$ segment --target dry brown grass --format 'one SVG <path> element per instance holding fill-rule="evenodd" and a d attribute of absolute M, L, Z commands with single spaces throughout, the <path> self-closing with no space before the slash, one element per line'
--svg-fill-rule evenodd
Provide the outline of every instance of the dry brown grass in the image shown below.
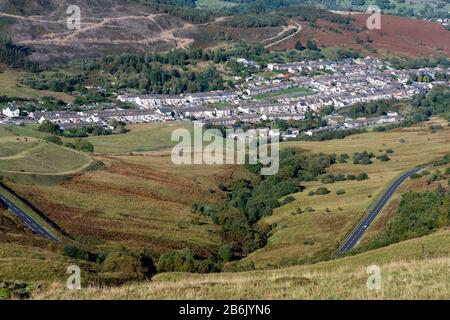
<path fill-rule="evenodd" d="M 449 250 L 450 234 L 449 230 L 418 239 L 412 240 L 355 256 L 312 265 L 276 270 L 256 271 L 241 273 L 228 273 L 203 275 L 178 273 L 157 275 L 153 281 L 133 284 L 112 288 L 99 288 L 91 287 L 75 292 L 70 292 L 64 289 L 62 284 L 56 282 L 44 291 L 33 297 L 37 299 L 450 299 L 450 285 L 448 274 L 450 263 Z M 381 289 L 377 291 L 368 290 L 366 283 L 368 278 L 367 267 L 374 264 L 381 268 Z"/>
<path fill-rule="evenodd" d="M 204 256 L 210 252 L 219 244 L 220 238 L 218 228 L 208 217 L 192 212 L 191 207 L 193 202 L 203 203 L 208 202 L 216 203 L 224 200 L 224 193 L 217 188 L 218 182 L 238 178 L 241 170 L 235 167 L 205 166 L 174 166 L 170 160 L 170 153 L 159 152 L 154 154 L 117 156 L 101 156 L 97 158 L 106 164 L 105 169 L 91 172 L 78 176 L 63 184 L 46 186 L 10 183 L 10 186 L 69 234 L 73 236 L 79 241 L 107 249 L 119 245 L 150 248 L 157 253 L 162 253 L 170 249 L 179 249 L 190 246 L 197 254 Z"/>
<path fill-rule="evenodd" d="M 333 254 L 339 244 L 364 215 L 367 209 L 384 190 L 393 179 L 404 171 L 413 167 L 441 157 L 450 152 L 450 128 L 441 120 L 435 119 L 423 126 L 418 126 L 381 133 L 373 132 L 348 137 L 343 140 L 335 140 L 324 142 L 287 142 L 282 144 L 282 148 L 297 148 L 314 153 L 339 154 L 346 153 L 351 156 L 355 152 L 366 150 L 377 155 L 384 153 L 386 149 L 391 148 L 396 152 L 388 156 L 392 159 L 386 163 L 374 159 L 374 163 L 370 165 L 353 165 L 351 158 L 348 163 L 343 164 L 337 163 L 328 170 L 332 173 L 355 174 L 367 172 L 370 179 L 362 181 L 346 181 L 323 185 L 320 181 L 305 183 L 306 191 L 294 195 L 296 200 L 282 207 L 275 210 L 273 215 L 263 220 L 269 223 L 276 223 L 277 227 L 267 246 L 252 253 L 244 259 L 242 263 L 254 262 L 257 267 L 264 268 L 271 265 L 287 265 L 299 262 L 326 258 Z M 327 187 L 332 192 L 327 195 L 308 196 L 308 192 L 323 186 Z M 444 124 L 445 128 L 434 133 L 429 130 L 429 125 L 438 123 Z M 315 211 L 292 215 L 299 207 L 304 210 L 308 207 L 312 207 Z M 336 191 L 341 189 L 346 191 L 345 195 L 336 196 Z M 398 199 L 398 195 L 407 190 L 404 188 L 397 192 L 394 199 Z M 399 142 L 403 138 L 407 143 Z"/>

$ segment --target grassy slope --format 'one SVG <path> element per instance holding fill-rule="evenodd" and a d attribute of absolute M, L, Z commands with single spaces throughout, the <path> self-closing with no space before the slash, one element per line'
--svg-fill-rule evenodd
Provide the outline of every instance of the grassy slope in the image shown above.
<path fill-rule="evenodd" d="M 377 236 L 379 232 L 386 230 L 391 218 L 396 214 L 403 194 L 409 191 L 422 192 L 428 190 L 434 191 L 439 185 L 446 186 L 447 184 L 447 180 L 437 181 L 428 183 L 429 175 L 426 175 L 418 179 L 408 179 L 393 196 L 374 221 L 371 226 L 364 235 L 359 245 L 362 250 Z M 450 165 L 444 165 L 446 166 L 432 167 L 426 169 L 432 173 L 439 169 L 443 174 Z M 450 178 L 448 175 L 446 179 Z"/>
<path fill-rule="evenodd" d="M 390 1 L 394 4 L 395 2 L 395 8 L 385 10 L 385 12 L 394 14 L 398 13 L 398 9 L 403 8 L 410 9 L 414 9 L 416 15 L 422 10 L 426 7 L 431 7 L 434 11 L 437 5 L 441 4 L 449 8 L 448 2 L 447 4 L 442 0 L 408 0 L 401 3 L 398 1 Z M 366 1 L 365 5 L 361 7 L 356 6 L 352 4 L 352 0 L 343 0 L 340 5 L 344 8 L 351 8 L 357 11 L 366 11 L 368 4 L 376 4 L 376 0 L 372 0 Z"/>
<path fill-rule="evenodd" d="M 86 138 L 94 144 L 94 151 L 97 153 L 124 153 L 135 152 L 152 151 L 170 148 L 178 142 L 171 142 L 171 135 L 174 130 L 180 128 L 184 128 L 191 130 L 192 126 L 188 125 L 172 124 L 174 125 L 162 124 L 153 125 L 143 124 L 130 126 L 131 131 L 125 134 L 110 136 L 98 136 Z M 70 141 L 71 139 L 66 138 L 65 141 Z"/>
<path fill-rule="evenodd" d="M 158 275 L 150 282 L 132 284 L 116 288 L 89 288 L 75 292 L 64 290 L 63 284 L 55 282 L 49 289 L 33 297 L 37 299 L 194 299 L 450 299 L 450 290 L 448 280 L 448 271 L 450 247 L 450 231 L 446 230 L 429 236 L 404 242 L 354 256 L 312 265 L 287 268 L 278 270 L 255 271 L 242 273 L 228 273 L 203 275 L 197 274 L 171 273 Z M 374 264 L 381 268 L 381 291 L 372 291 L 367 289 L 366 282 L 369 275 L 366 272 L 367 267 Z"/>
<path fill-rule="evenodd" d="M 46 96 L 52 96 L 67 103 L 73 102 L 74 98 L 68 94 L 56 92 L 41 90 L 36 90 L 26 86 L 18 84 L 17 80 L 25 76 L 26 73 L 12 70 L 8 70 L 4 72 L 0 72 L 0 96 L 16 97 L 33 99 L 40 100 L 41 97 Z"/>
<path fill-rule="evenodd" d="M 106 165 L 106 169 L 87 173 L 63 184 L 48 186 L 13 184 L 10 186 L 46 214 L 66 231 L 82 242 L 105 247 L 124 245 L 132 247 L 147 247 L 161 253 L 169 249 L 179 249 L 189 246 L 199 254 L 203 254 L 218 245 L 219 237 L 217 226 L 213 225 L 210 219 L 191 212 L 191 203 L 209 201 L 214 202 L 221 201 L 222 194 L 217 188 L 217 182 L 227 180 L 234 176 L 236 168 L 223 168 L 216 166 L 203 167 L 199 166 L 178 167 L 173 165 L 168 153 L 142 156 L 109 156 L 100 158 Z M 210 189 L 217 193 L 211 194 Z"/>
<path fill-rule="evenodd" d="M 35 174 L 69 174 L 81 171 L 93 161 L 89 155 L 59 146 L 55 144 L 31 138 L 5 137 L 0 139 L 0 149 L 4 146 L 8 151 L 8 155 L 3 155 L 0 159 L 0 172 L 30 173 Z M 17 147 L 14 150 L 13 146 Z"/>
<path fill-rule="evenodd" d="M 128 126 L 130 131 L 124 134 L 105 136 L 93 136 L 85 138 L 93 144 L 95 153 L 115 154 L 116 153 L 127 154 L 131 152 L 138 152 L 155 151 L 169 148 L 178 143 L 171 141 L 171 134 L 175 129 L 182 128 L 192 131 L 193 127 L 188 124 L 138 124 Z M 0 125 L 0 137 L 31 137 L 43 139 L 50 134 L 37 131 L 37 125 L 18 126 L 14 125 Z M 64 142 L 72 142 L 78 138 L 62 138 Z"/>
<path fill-rule="evenodd" d="M 174 166 L 170 158 L 170 153 L 160 151 L 130 156 L 129 152 L 164 149 L 174 144 L 170 140 L 170 135 L 179 125 L 134 125 L 129 133 L 122 135 L 95 137 L 87 138 L 95 144 L 96 152 L 105 152 L 109 155 L 98 155 L 97 158 L 106 164 L 105 169 L 87 173 L 61 184 L 52 184 L 17 182 L 8 182 L 9 186 L 47 215 L 57 224 L 80 241 L 109 248 L 122 244 L 134 247 L 148 247 L 158 252 L 163 252 L 169 249 L 178 249 L 188 246 L 200 254 L 204 254 L 218 245 L 219 237 L 217 227 L 211 223 L 210 219 L 191 212 L 192 202 L 223 201 L 223 193 L 217 189 L 218 182 L 224 182 L 239 176 L 244 171 L 234 167 L 207 166 Z M 43 136 L 33 127 L 25 126 L 0 127 L 0 139 L 7 141 L 25 140 L 22 136 Z M 47 164 L 33 162 L 38 172 L 44 170 Z M 192 130 L 191 126 L 180 126 Z M 18 166 L 23 163 L 12 163 Z"/>
<path fill-rule="evenodd" d="M 218 0 L 198 0 L 197 3 L 197 7 L 201 8 L 214 9 L 218 9 L 236 6 L 238 4 L 236 3 Z"/>
<path fill-rule="evenodd" d="M 390 156 L 391 160 L 384 163 L 374 159 L 374 163 L 370 165 L 353 165 L 351 160 L 345 164 L 334 164 L 329 171 L 333 173 L 356 174 L 366 171 L 371 179 L 363 181 L 346 181 L 324 185 L 320 181 L 305 183 L 306 188 L 304 192 L 295 194 L 295 201 L 275 210 L 273 215 L 263 220 L 272 223 L 276 223 L 277 227 L 267 246 L 250 254 L 243 262 L 253 261 L 257 267 L 264 267 L 270 264 L 286 265 L 301 262 L 309 259 L 326 258 L 336 250 L 339 244 L 362 217 L 365 211 L 384 190 L 391 181 L 402 172 L 415 166 L 440 157 L 450 152 L 450 146 L 449 142 L 450 130 L 449 126 L 433 134 L 428 128 L 429 122 L 424 128 L 416 127 L 381 133 L 373 132 L 349 137 L 343 140 L 336 140 L 325 142 L 289 142 L 282 144 L 283 148 L 292 147 L 299 148 L 316 153 L 320 152 L 341 154 L 346 153 L 350 155 L 365 150 L 380 154 L 379 150 L 394 149 L 395 153 Z M 327 187 L 332 192 L 327 195 L 308 196 L 308 192 L 323 186 Z M 315 212 L 306 212 L 299 215 L 290 215 L 298 208 L 304 209 L 308 207 L 314 208 Z M 341 189 L 345 190 L 346 194 L 340 196 L 336 195 L 336 191 Z M 407 143 L 401 143 L 399 139 L 405 139 Z M 331 212 L 326 212 L 327 207 Z"/>

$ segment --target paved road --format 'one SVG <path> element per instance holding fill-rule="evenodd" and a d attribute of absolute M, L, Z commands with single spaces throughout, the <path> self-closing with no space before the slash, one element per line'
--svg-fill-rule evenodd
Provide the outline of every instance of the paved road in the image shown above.
<path fill-rule="evenodd" d="M 40 225 L 29 215 L 12 202 L 6 197 L 4 195 L 0 194 L 0 201 L 2 201 L 7 207 L 10 210 L 26 224 L 33 232 L 46 238 L 52 240 L 58 240 L 57 238 L 53 236 L 50 232 Z"/>
<path fill-rule="evenodd" d="M 353 249 L 362 237 L 365 232 L 376 217 L 380 213 L 382 209 L 395 192 L 400 186 L 403 182 L 411 176 L 424 168 L 425 167 L 418 167 L 410 170 L 404 173 L 400 176 L 390 185 L 388 189 L 378 201 L 373 209 L 369 213 L 352 232 L 350 235 L 341 246 L 336 253 L 337 255 L 345 253 Z"/>

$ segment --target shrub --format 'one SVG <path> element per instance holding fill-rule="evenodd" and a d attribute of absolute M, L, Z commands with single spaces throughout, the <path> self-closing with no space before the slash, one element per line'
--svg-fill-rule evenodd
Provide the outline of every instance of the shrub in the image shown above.
<path fill-rule="evenodd" d="M 290 196 L 285 197 L 280 203 L 281 206 L 285 205 L 296 200 L 295 199 L 293 196 L 289 195 Z"/>
<path fill-rule="evenodd" d="M 110 273 L 117 273 L 125 280 L 146 279 L 152 277 L 156 272 L 156 268 L 153 262 L 153 259 L 150 254 L 145 251 L 141 252 L 133 252 L 121 247 L 121 249 L 108 255 L 103 264 L 103 271 Z"/>
<path fill-rule="evenodd" d="M 311 190 L 311 191 L 308 192 L 309 197 L 310 196 L 314 196 L 315 194 L 315 192 Z"/>
<path fill-rule="evenodd" d="M 234 255 L 233 254 L 233 250 L 236 244 L 234 243 L 227 243 L 229 244 L 224 244 L 221 246 L 220 247 L 218 251 L 218 255 L 220 259 L 226 262 L 228 262 L 232 260 Z"/>
<path fill-rule="evenodd" d="M 92 253 L 88 251 L 72 245 L 65 245 L 63 249 L 63 255 L 74 259 L 83 260 L 93 262 L 103 262 L 106 256 L 102 253 Z"/>
<path fill-rule="evenodd" d="M 344 190 L 340 190 L 336 191 L 337 196 L 338 195 L 342 195 L 346 193 L 346 191 Z"/>
<path fill-rule="evenodd" d="M 323 187 L 321 187 L 316 190 L 316 194 L 321 195 L 325 195 L 330 193 L 330 192 L 327 188 Z"/>
<path fill-rule="evenodd" d="M 59 145 L 63 145 L 63 142 L 60 137 L 59 137 L 55 135 L 50 135 L 52 136 L 45 137 L 44 140 L 49 142 L 52 143 Z"/>
<path fill-rule="evenodd" d="M 368 151 L 364 151 L 361 153 L 357 153 L 359 152 L 354 153 L 353 158 L 353 164 L 360 164 L 367 165 L 372 163 L 371 158 L 373 158 L 375 156 L 372 152 L 370 153 L 366 152 Z"/>
<path fill-rule="evenodd" d="M 57 124 L 53 124 L 52 122 L 48 120 L 44 120 L 40 125 L 39 124 L 38 131 L 45 132 L 53 134 L 57 134 L 61 133 L 61 130 Z"/>
<path fill-rule="evenodd" d="M 372 160 L 371 162 L 370 158 L 365 158 L 361 159 L 358 163 L 359 164 L 365 165 L 369 165 L 372 164 Z"/>
<path fill-rule="evenodd" d="M 305 212 L 314 212 L 315 210 L 311 207 L 307 207 L 306 209 L 305 207 Z"/>
<path fill-rule="evenodd" d="M 366 173 L 362 173 L 360 174 L 356 177 L 357 182 L 358 181 L 360 181 L 364 180 L 369 179 L 368 174 Z"/>
<path fill-rule="evenodd" d="M 350 175 L 347 175 L 347 180 L 355 180 L 356 178 L 356 176 L 352 174 L 348 174 Z"/>
<path fill-rule="evenodd" d="M 328 175 L 324 177 L 323 177 L 321 181 L 322 181 L 322 183 L 326 184 L 330 184 L 335 182 L 335 179 L 333 175 Z"/>
<path fill-rule="evenodd" d="M 445 175 L 450 175 L 450 167 L 448 167 L 447 169 L 446 167 Z"/>
<path fill-rule="evenodd" d="M 340 173 L 338 174 L 334 177 L 334 180 L 338 182 L 339 181 L 345 181 L 346 179 L 345 175 L 344 175 Z"/>
<path fill-rule="evenodd" d="M 418 173 L 414 174 L 409 178 L 414 179 L 418 179 L 422 177 L 422 175 Z"/>
<path fill-rule="evenodd" d="M 66 142 L 65 144 L 64 142 L 64 146 L 67 148 L 74 149 L 76 149 L 75 145 L 74 144 L 70 142 Z"/>
<path fill-rule="evenodd" d="M 390 154 L 394 153 L 394 150 L 391 148 L 387 149 L 386 148 L 386 153 Z"/>
<path fill-rule="evenodd" d="M 388 154 L 382 154 L 384 155 L 377 156 L 377 159 L 383 162 L 386 162 L 390 160 L 390 158 L 386 155 Z"/>
<path fill-rule="evenodd" d="M 86 140 L 81 139 L 77 139 L 74 144 L 77 150 L 81 151 L 86 152 L 92 153 L 94 151 L 94 147 L 92 143 Z"/>

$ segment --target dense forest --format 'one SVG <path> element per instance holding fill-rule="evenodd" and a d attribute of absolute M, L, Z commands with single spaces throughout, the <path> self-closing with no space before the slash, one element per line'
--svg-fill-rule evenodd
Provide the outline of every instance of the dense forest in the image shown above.
<path fill-rule="evenodd" d="M 217 51 L 205 53 L 200 49 L 194 49 L 189 51 L 177 50 L 164 54 L 141 55 L 133 54 L 126 54 L 118 56 L 110 56 L 99 59 L 86 59 L 72 63 L 69 67 L 77 71 L 75 75 L 54 74 L 54 77 L 43 74 L 25 78 L 22 83 L 38 90 L 48 90 L 71 93 L 75 91 L 83 93 L 84 88 L 83 84 L 90 74 L 98 71 L 105 72 L 118 80 L 113 82 L 106 79 L 103 88 L 123 89 L 127 88 L 136 89 L 144 93 L 150 92 L 155 93 L 166 93 L 199 92 L 224 89 L 224 80 L 214 67 L 208 67 L 198 70 L 188 67 L 198 61 L 213 61 L 218 63 L 228 59 Z"/>
<path fill-rule="evenodd" d="M 37 63 L 30 62 L 27 58 L 31 53 L 31 49 L 27 47 L 15 45 L 9 37 L 0 36 L 0 62 L 11 66 L 15 68 L 21 68 L 33 71 L 33 72 L 37 71 L 39 67 Z"/>

